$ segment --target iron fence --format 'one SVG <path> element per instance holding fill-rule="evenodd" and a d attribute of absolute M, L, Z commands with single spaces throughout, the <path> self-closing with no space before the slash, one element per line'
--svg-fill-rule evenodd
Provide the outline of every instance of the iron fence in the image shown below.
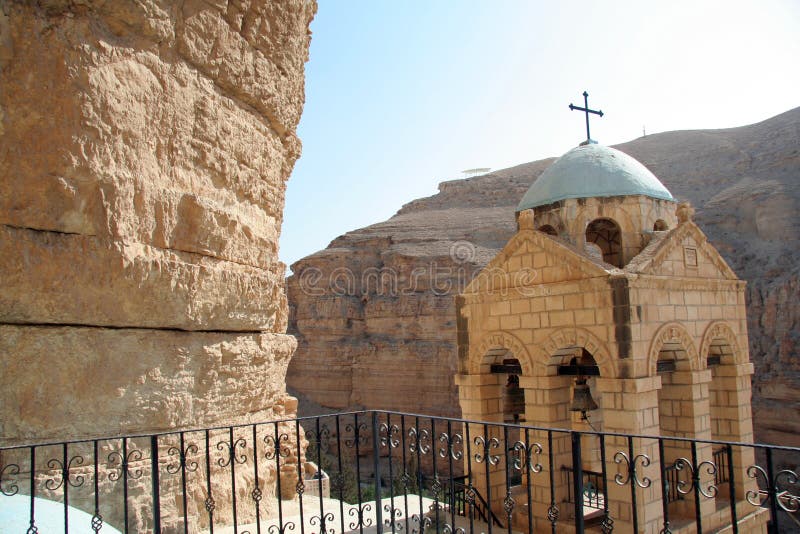
<path fill-rule="evenodd" d="M 773 457 L 779 451 L 800 451 L 786 447 L 559 429 L 473 421 L 381 411 L 361 411 L 237 426 L 0 448 L 0 508 L 23 523 L 20 532 L 58 531 L 201 532 L 330 534 L 359 531 L 421 534 L 431 530 L 453 534 L 512 531 L 584 532 L 591 522 L 601 532 L 635 532 L 656 529 L 662 532 L 705 531 L 731 526 L 731 532 L 744 532 L 760 522 L 772 533 L 791 525 L 800 506 L 797 471 L 777 463 Z"/>

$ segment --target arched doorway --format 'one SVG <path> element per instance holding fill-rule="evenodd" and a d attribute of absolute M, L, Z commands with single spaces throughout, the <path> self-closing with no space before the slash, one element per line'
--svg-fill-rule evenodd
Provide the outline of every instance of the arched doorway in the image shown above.
<path fill-rule="evenodd" d="M 624 265 L 622 250 L 622 239 L 620 227 L 614 220 L 606 218 L 600 218 L 593 221 L 587 226 L 585 234 L 585 242 L 597 245 L 600 249 L 605 262 L 620 268 Z"/>
<path fill-rule="evenodd" d="M 753 442 L 753 431 L 750 407 L 751 390 L 750 383 L 750 365 L 739 365 L 745 359 L 740 352 L 736 336 L 730 325 L 724 322 L 716 322 L 709 326 L 704 337 L 701 353 L 711 374 L 709 389 L 711 432 L 713 440 L 737 442 Z M 755 480 L 747 474 L 748 466 L 755 464 L 754 450 L 746 447 L 735 447 L 715 446 L 713 453 L 714 463 L 716 467 L 715 482 L 718 492 L 718 498 L 730 500 L 729 469 L 733 468 L 737 491 L 736 499 L 740 501 L 745 498 L 747 490 L 755 488 Z"/>
<path fill-rule="evenodd" d="M 481 347 L 476 350 L 473 369 L 478 373 L 457 375 L 457 382 L 463 417 L 471 422 L 466 425 L 464 438 L 469 440 L 467 447 L 473 451 L 467 459 L 467 468 L 476 500 L 471 505 L 488 513 L 480 503 L 487 504 L 492 513 L 503 521 L 508 519 L 503 502 L 517 491 L 523 481 L 520 468 L 513 463 L 517 447 L 525 439 L 517 425 L 524 422 L 526 393 L 524 389 L 524 371 L 522 362 L 526 362 L 524 350 L 516 339 L 506 333 L 498 333 L 486 338 Z"/>
<path fill-rule="evenodd" d="M 669 325 L 659 337 L 661 343 L 658 349 L 655 370 L 661 379 L 661 387 L 658 391 L 658 411 L 659 433 L 662 437 L 691 438 L 701 440 L 711 440 L 709 409 L 708 378 L 698 369 L 697 354 L 691 339 L 682 328 L 676 325 Z M 714 483 L 714 473 L 707 469 L 707 462 L 712 460 L 712 448 L 710 444 L 698 442 L 694 445 L 684 441 L 663 439 L 660 450 L 664 453 L 660 459 L 664 466 L 669 507 L 669 517 L 672 522 L 693 518 L 696 514 L 693 481 L 695 473 L 700 477 L 700 483 L 704 489 Z M 705 517 L 715 509 L 715 498 L 700 494 L 700 514 Z"/>
<path fill-rule="evenodd" d="M 584 519 L 589 520 L 603 515 L 607 499 L 606 481 L 603 472 L 603 461 L 600 437 L 593 433 L 603 431 L 602 398 L 596 386 L 596 382 L 601 373 L 595 356 L 584 346 L 568 345 L 554 350 L 549 359 L 549 369 L 548 391 L 551 402 L 549 408 L 552 418 L 545 426 L 581 432 L 580 461 L 584 500 Z M 571 433 L 563 432 L 541 437 L 552 441 L 553 450 L 554 502 L 568 511 L 574 504 L 574 480 L 576 468 L 573 461 Z M 532 481 L 534 488 L 546 481 L 546 476 Z M 541 391 L 530 392 L 537 398 L 547 398 Z M 547 488 L 540 487 L 533 492 L 547 494 Z"/>

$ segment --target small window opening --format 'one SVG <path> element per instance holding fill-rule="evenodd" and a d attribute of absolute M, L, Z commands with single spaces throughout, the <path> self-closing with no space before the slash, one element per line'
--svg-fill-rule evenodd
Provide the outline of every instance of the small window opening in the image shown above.
<path fill-rule="evenodd" d="M 617 223 L 610 219 L 596 219 L 589 224 L 586 230 L 586 242 L 595 244 L 601 249 L 603 257 L 603 261 L 617 267 L 623 267 L 621 231 Z"/>
<path fill-rule="evenodd" d="M 552 236 L 557 236 L 558 234 L 554 227 L 546 224 L 539 227 L 538 230 L 539 231 Z"/>

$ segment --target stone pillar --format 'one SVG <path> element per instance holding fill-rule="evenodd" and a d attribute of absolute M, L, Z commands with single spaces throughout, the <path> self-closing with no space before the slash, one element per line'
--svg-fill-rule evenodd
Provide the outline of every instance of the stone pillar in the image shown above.
<path fill-rule="evenodd" d="M 608 480 L 607 490 L 610 516 L 614 521 L 615 532 L 635 532 L 631 493 L 633 486 L 635 491 L 638 532 L 657 533 L 663 528 L 663 515 L 661 501 L 660 461 L 656 439 L 633 438 L 633 458 L 630 456 L 628 439 L 608 436 L 605 443 Z M 658 407 L 658 391 L 661 386 L 660 376 L 652 377 L 625 379 L 597 378 L 597 390 L 602 394 L 603 418 L 603 431 L 631 434 L 657 435 L 659 430 Z M 628 467 L 632 463 L 635 467 L 637 481 L 648 487 L 643 488 L 631 479 Z M 625 482 L 621 486 L 615 482 L 615 476 L 618 472 Z"/>
<path fill-rule="evenodd" d="M 716 440 L 752 443 L 753 439 L 751 376 L 754 368 L 751 362 L 735 365 L 722 365 L 711 368 L 712 380 L 710 387 L 712 400 L 711 409 L 711 419 L 712 437 Z M 756 480 L 747 476 L 747 468 L 755 463 L 754 449 L 750 447 L 733 447 L 733 462 L 737 501 L 744 501 L 748 490 L 756 490 Z"/>
<path fill-rule="evenodd" d="M 706 440 L 712 439 L 709 397 L 710 369 L 699 371 L 675 371 L 662 376 L 662 387 L 659 397 L 661 435 Z M 686 483 L 686 491 L 692 488 L 692 455 L 690 442 L 664 440 L 665 463 L 679 468 L 679 479 Z M 693 488 L 684 500 L 671 504 L 670 511 L 671 516 L 695 518 L 695 496 Z M 713 461 L 713 449 L 711 444 L 697 442 L 695 446 L 696 450 L 696 465 Z M 699 468 L 699 483 L 706 493 L 710 493 L 707 488 L 714 484 L 714 474 L 709 472 L 706 465 Z M 700 499 L 701 517 L 708 517 L 715 511 L 715 499 L 706 497 L 701 492 Z M 677 462 L 681 457 L 689 462 Z"/>
<path fill-rule="evenodd" d="M 553 502 L 557 508 L 560 522 L 569 521 L 573 511 L 572 506 L 565 506 L 563 502 L 567 495 L 567 474 L 561 470 L 562 466 L 571 466 L 571 446 L 569 430 L 571 426 L 569 407 L 571 383 L 569 377 L 557 376 L 546 376 L 542 377 L 520 377 L 520 387 L 525 390 L 525 415 L 527 424 L 538 427 L 566 429 L 564 432 L 552 432 L 552 462 L 550 458 L 551 451 L 547 431 L 533 430 L 529 433 L 532 441 L 541 445 L 543 452 L 538 460 L 542 467 L 542 472 L 532 474 L 528 483 L 531 487 L 533 507 L 534 531 L 549 529 L 552 524 L 547 516 Z M 551 487 L 551 470 L 553 482 Z"/>
<path fill-rule="evenodd" d="M 465 456 L 465 468 L 471 473 L 473 486 L 490 505 L 492 510 L 501 518 L 505 516 L 503 509 L 503 500 L 506 496 L 504 460 L 507 456 L 508 445 L 504 443 L 502 427 L 495 425 L 469 424 L 469 442 L 466 447 L 472 452 Z M 469 420 L 502 423 L 504 414 L 502 405 L 504 381 L 504 374 L 482 374 L 470 375 L 460 374 L 455 376 L 455 382 L 459 389 L 459 398 L 463 418 Z M 489 457 L 498 456 L 499 460 L 493 466 Z"/>

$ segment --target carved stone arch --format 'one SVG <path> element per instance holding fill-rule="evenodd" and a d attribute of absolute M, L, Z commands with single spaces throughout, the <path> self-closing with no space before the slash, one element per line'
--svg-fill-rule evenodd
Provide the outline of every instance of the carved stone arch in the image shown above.
<path fill-rule="evenodd" d="M 547 361 L 546 374 L 551 375 L 556 375 L 558 365 L 562 364 L 559 357 L 554 357 L 559 350 L 568 347 L 574 347 L 583 348 L 591 354 L 600 370 L 602 378 L 616 378 L 617 370 L 608 348 L 605 343 L 589 331 L 578 327 L 566 327 L 556 330 L 542 345 Z"/>
<path fill-rule="evenodd" d="M 537 230 L 548 226 L 554 229 L 557 235 L 566 231 L 567 229 L 559 212 L 555 210 L 551 210 L 537 215 L 534 223 Z"/>
<path fill-rule="evenodd" d="M 643 216 L 642 222 L 643 226 L 642 230 L 651 230 L 658 231 L 655 224 L 660 221 L 666 226 L 666 230 L 670 230 L 675 227 L 674 218 L 674 206 L 668 207 L 665 203 L 669 201 L 658 201 L 651 199 L 647 199 L 650 201 L 647 211 Z"/>
<path fill-rule="evenodd" d="M 484 364 L 489 363 L 484 361 L 486 355 L 491 351 L 498 349 L 505 349 L 511 352 L 513 356 L 520 362 L 524 376 L 534 376 L 534 369 L 537 363 L 531 357 L 524 343 L 512 334 L 504 331 L 495 331 L 485 334 L 478 344 L 470 346 L 470 353 L 467 372 L 470 374 L 479 374 L 486 370 L 480 369 Z"/>
<path fill-rule="evenodd" d="M 634 216 L 629 211 L 629 207 L 621 202 L 614 211 L 613 216 L 609 214 L 604 214 L 599 210 L 588 206 L 584 208 L 575 222 L 582 225 L 580 228 L 576 227 L 576 231 L 584 235 L 588 227 L 594 220 L 601 219 L 608 219 L 614 221 L 623 233 L 629 233 L 637 230 L 634 220 Z"/>
<path fill-rule="evenodd" d="M 701 370 L 706 367 L 705 362 L 701 361 L 693 339 L 689 334 L 684 325 L 678 322 L 670 322 L 661 326 L 653 337 L 648 354 L 648 368 L 649 376 L 656 376 L 657 372 L 657 364 L 660 352 L 665 345 L 671 343 L 676 343 L 680 344 L 686 353 L 690 368 L 693 371 Z"/>
<path fill-rule="evenodd" d="M 733 329 L 727 322 L 721 321 L 717 321 L 709 324 L 704 333 L 700 347 L 699 355 L 702 362 L 707 362 L 711 345 L 715 339 L 724 339 L 731 348 L 733 352 L 734 360 L 734 364 L 748 363 L 745 358 L 745 354 L 741 349 L 736 334 Z"/>

